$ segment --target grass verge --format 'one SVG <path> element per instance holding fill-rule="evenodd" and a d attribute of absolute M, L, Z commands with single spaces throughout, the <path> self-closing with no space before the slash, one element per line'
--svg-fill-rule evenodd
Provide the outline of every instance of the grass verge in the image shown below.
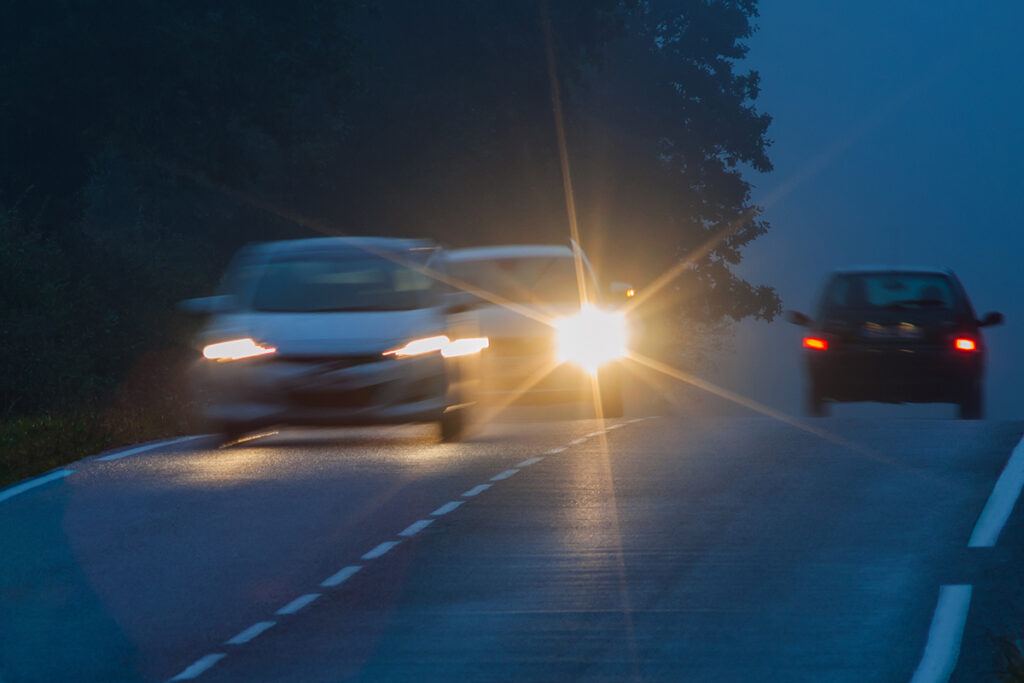
<path fill-rule="evenodd" d="M 111 448 L 166 437 L 197 433 L 200 428 L 193 416 L 192 403 L 186 383 L 187 367 L 191 359 L 186 350 L 175 349 L 148 355 L 139 361 L 116 391 L 85 406 L 42 415 L 13 417 L 0 421 L 0 488 Z"/>

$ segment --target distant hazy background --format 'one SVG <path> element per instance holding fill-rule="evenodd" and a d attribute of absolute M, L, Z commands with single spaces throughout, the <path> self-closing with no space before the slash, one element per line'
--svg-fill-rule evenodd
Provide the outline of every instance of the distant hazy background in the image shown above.
<path fill-rule="evenodd" d="M 769 133 L 774 171 L 766 176 L 750 175 L 773 229 L 746 249 L 741 273 L 748 281 L 776 285 L 786 308 L 811 313 L 826 274 L 836 266 L 863 264 L 912 264 L 949 266 L 959 274 L 979 315 L 996 310 L 1006 314 L 1007 324 L 985 331 L 989 345 L 988 418 L 1020 417 L 1019 388 L 1024 382 L 1024 361 L 1018 352 L 1024 336 L 1024 237 L 1020 229 L 1024 206 L 1024 93 L 1022 87 L 1024 4 L 1003 2 L 978 6 L 944 1 L 897 3 L 874 0 L 810 3 L 765 0 L 760 7 L 760 29 L 751 41 L 749 64 L 760 71 L 763 90 L 757 106 L 775 117 Z M 803 369 L 799 362 L 801 329 L 778 320 L 772 324 L 748 322 L 738 326 L 733 352 L 722 354 L 718 368 L 707 374 L 721 384 L 780 410 L 796 413 L 802 409 Z M 834 415 L 954 416 L 952 406 L 840 405 Z"/>

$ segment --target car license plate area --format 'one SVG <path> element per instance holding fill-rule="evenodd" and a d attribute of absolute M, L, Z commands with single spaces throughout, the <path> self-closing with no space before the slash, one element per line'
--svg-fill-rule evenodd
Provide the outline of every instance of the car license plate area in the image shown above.
<path fill-rule="evenodd" d="M 371 386 L 341 391 L 311 390 L 299 390 L 289 392 L 289 402 L 297 407 L 310 408 L 360 408 L 373 404 L 376 388 Z"/>
<path fill-rule="evenodd" d="M 860 338 L 867 341 L 915 341 L 923 338 L 923 329 L 919 326 L 905 322 L 885 325 L 872 322 L 868 322 L 863 325 L 860 331 Z"/>

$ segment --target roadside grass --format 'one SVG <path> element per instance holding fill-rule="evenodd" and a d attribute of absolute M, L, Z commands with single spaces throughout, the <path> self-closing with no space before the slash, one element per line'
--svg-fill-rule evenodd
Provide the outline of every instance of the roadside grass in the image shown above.
<path fill-rule="evenodd" d="M 202 428 L 193 416 L 194 412 L 186 381 L 187 369 L 192 357 L 179 349 L 149 354 L 139 361 L 116 391 L 77 407 L 41 415 L 0 418 L 0 488 L 111 448 L 160 438 L 198 433 Z"/>
<path fill-rule="evenodd" d="M 57 415 L 17 418 L 0 424 L 0 487 L 47 471 L 104 449 L 111 443 L 110 436 L 104 432 L 94 414 L 83 411 L 75 411 Z"/>

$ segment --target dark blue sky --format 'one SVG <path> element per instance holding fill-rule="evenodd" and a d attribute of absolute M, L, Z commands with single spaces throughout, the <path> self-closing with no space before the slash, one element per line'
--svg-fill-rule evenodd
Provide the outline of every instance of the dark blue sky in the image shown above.
<path fill-rule="evenodd" d="M 747 249 L 741 272 L 752 281 L 776 285 L 786 307 L 809 312 L 828 271 L 842 265 L 900 263 L 951 266 L 964 282 L 979 313 L 998 309 L 1007 315 L 1007 325 L 990 329 L 989 416 L 1020 417 L 1019 387 L 1024 385 L 1024 359 L 1016 359 L 1024 337 L 1024 239 L 1018 225 L 1024 213 L 1024 93 L 1019 72 L 1024 62 L 1024 3 L 984 3 L 979 7 L 946 1 L 897 3 L 869 0 L 794 3 L 768 0 L 761 3 L 760 30 L 750 42 L 749 66 L 760 71 L 763 85 L 758 107 L 775 118 L 770 133 L 775 171 L 763 176 L 749 175 L 774 229 Z M 798 413 L 803 375 L 799 360 L 800 328 L 781 323 L 741 325 L 732 356 L 725 356 L 715 376 L 725 384 L 777 408 Z M 952 408 L 889 408 L 841 406 L 835 414 L 953 415 Z"/>

